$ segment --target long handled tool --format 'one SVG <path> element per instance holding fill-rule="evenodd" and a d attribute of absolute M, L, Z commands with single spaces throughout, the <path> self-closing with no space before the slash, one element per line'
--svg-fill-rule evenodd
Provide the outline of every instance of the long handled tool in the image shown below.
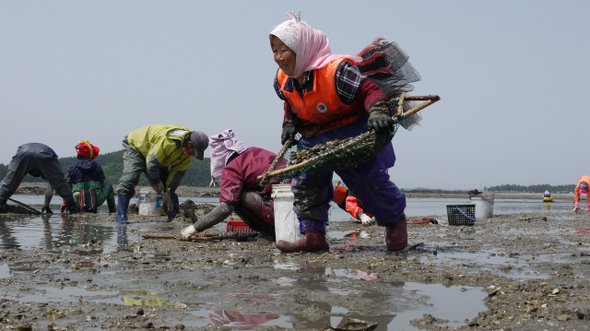
<path fill-rule="evenodd" d="M 7 198 L 11 201 L 16 203 L 33 211 L 39 214 L 42 214 L 42 212 L 28 205 L 18 201 L 11 198 Z"/>
<path fill-rule="evenodd" d="M 282 148 L 279 152 L 279 153 L 275 159 L 271 164 L 269 168 L 265 174 L 257 177 L 258 181 L 263 185 L 269 184 L 268 183 L 269 175 L 273 172 L 278 163 L 283 157 L 285 153 L 290 145 L 290 140 L 288 139 L 284 144 Z"/>
<path fill-rule="evenodd" d="M 269 178 L 275 177 L 284 178 L 294 178 L 307 171 L 337 170 L 346 163 L 341 160 L 353 160 L 359 164 L 364 162 L 373 157 L 381 151 L 385 144 L 389 143 L 396 131 L 387 136 L 379 136 L 372 130 L 347 141 L 339 143 L 336 147 L 330 148 L 322 153 L 310 157 L 295 164 L 276 170 L 272 166 L 265 174 L 258 176 L 258 180 L 267 182 Z M 407 101 L 425 101 L 400 115 L 399 106 L 398 113 L 393 117 L 397 127 L 405 119 L 441 99 L 438 95 L 416 96 L 408 96 L 404 94 L 399 98 L 391 99 L 401 105 L 404 105 L 398 100 Z M 276 165 L 286 150 L 284 146 L 272 165 Z M 347 164 L 345 168 L 350 168 L 354 165 Z"/>

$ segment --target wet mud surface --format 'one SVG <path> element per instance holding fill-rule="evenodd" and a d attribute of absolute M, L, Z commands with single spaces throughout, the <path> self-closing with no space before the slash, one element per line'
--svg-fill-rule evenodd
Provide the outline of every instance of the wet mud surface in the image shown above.
<path fill-rule="evenodd" d="M 387 252 L 384 247 L 384 228 L 377 226 L 363 227 L 349 218 L 329 223 L 330 252 L 319 254 L 281 254 L 270 241 L 263 240 L 200 240 L 185 242 L 172 239 L 143 239 L 144 234 L 178 234 L 188 223 L 188 218 L 179 216 L 170 223 L 163 222 L 166 217 L 130 215 L 131 225 L 117 225 L 113 215 L 40 216 L 0 214 L 0 226 L 10 228 L 14 223 L 38 225 L 43 234 L 38 243 L 25 247 L 7 244 L 16 233 L 1 229 L 4 245 L 0 251 L 0 330 L 128 330 L 145 328 L 199 330 L 221 329 L 228 330 L 318 330 L 344 324 L 349 317 L 377 324 L 376 330 L 590 330 L 590 213 L 546 213 L 540 212 L 496 216 L 472 226 L 447 226 L 446 215 L 423 215 L 427 219 L 439 219 L 437 224 L 410 217 L 408 248 L 400 252 Z M 210 231 L 224 233 L 226 224 L 220 224 Z"/>

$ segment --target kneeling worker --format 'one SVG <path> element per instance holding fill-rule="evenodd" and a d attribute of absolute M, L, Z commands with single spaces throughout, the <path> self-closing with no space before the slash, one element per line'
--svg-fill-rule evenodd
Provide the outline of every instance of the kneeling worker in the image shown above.
<path fill-rule="evenodd" d="M 80 141 L 75 147 L 77 154 L 77 161 L 69 166 L 66 175 L 66 180 L 71 187 L 75 201 L 79 206 L 81 212 L 88 212 L 97 213 L 97 209 L 106 201 L 110 213 L 115 213 L 116 209 L 114 197 L 114 191 L 111 184 L 105 182 L 106 178 L 102 167 L 94 159 L 98 156 L 100 149 L 96 146 L 91 144 L 87 141 Z M 61 208 L 65 208 L 65 201 Z"/>
<path fill-rule="evenodd" d="M 218 224 L 234 212 L 252 229 L 273 240 L 275 236 L 273 201 L 271 196 L 272 190 L 272 184 L 277 184 L 281 180 L 275 179 L 265 186 L 261 186 L 257 177 L 264 174 L 278 155 L 264 149 L 256 147 L 247 147 L 235 138 L 233 130 L 226 130 L 220 134 L 210 137 L 211 155 L 211 176 L 221 185 L 220 202 L 213 210 L 191 225 L 182 230 L 179 239 L 186 240 L 194 234 Z"/>

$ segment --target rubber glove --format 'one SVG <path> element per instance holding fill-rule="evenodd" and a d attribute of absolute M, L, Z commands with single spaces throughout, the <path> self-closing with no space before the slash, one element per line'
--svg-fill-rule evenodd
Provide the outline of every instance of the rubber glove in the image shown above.
<path fill-rule="evenodd" d="M 387 134 L 393 131 L 394 125 L 394 121 L 392 117 L 380 111 L 372 111 L 369 116 L 368 121 L 368 127 L 369 131 L 374 129 L 377 134 Z"/>
<path fill-rule="evenodd" d="M 51 214 L 53 213 L 49 206 L 47 205 L 45 205 L 43 206 L 41 211 L 44 213 Z"/>
<path fill-rule="evenodd" d="M 375 219 L 370 217 L 363 212 L 359 212 L 357 216 L 360 219 L 363 226 L 369 226 L 374 224 L 375 223 Z"/>
<path fill-rule="evenodd" d="M 574 202 L 574 209 L 572 210 L 577 211 L 579 210 L 579 202 Z"/>
<path fill-rule="evenodd" d="M 287 140 L 290 140 L 291 144 L 294 144 L 295 140 L 296 129 L 294 124 L 292 123 L 288 123 L 283 126 L 283 129 L 281 135 L 281 145 L 284 145 Z"/>
<path fill-rule="evenodd" d="M 163 181 L 159 181 L 156 183 L 152 184 L 153 189 L 157 192 L 157 194 L 161 195 L 165 192 L 165 188 L 163 183 L 161 182 Z"/>
<path fill-rule="evenodd" d="M 181 231 L 179 238 L 179 240 L 187 240 L 193 235 L 196 233 L 196 229 L 195 229 L 194 225 L 190 225 Z"/>
<path fill-rule="evenodd" d="M 172 213 L 174 209 L 174 205 L 171 198 L 170 193 L 165 193 L 163 194 L 162 195 L 162 207 L 165 213 Z"/>
<path fill-rule="evenodd" d="M 585 211 L 590 211 L 590 203 L 587 203 L 585 209 Z"/>

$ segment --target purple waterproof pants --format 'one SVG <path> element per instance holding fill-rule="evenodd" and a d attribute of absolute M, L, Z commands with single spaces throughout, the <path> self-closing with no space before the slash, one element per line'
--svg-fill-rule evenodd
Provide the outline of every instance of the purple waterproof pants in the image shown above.
<path fill-rule="evenodd" d="M 366 211 L 374 215 L 379 225 L 384 226 L 392 226 L 396 224 L 403 213 L 406 206 L 406 197 L 390 179 L 387 169 L 393 167 L 395 160 L 395 154 L 391 142 L 374 158 L 352 169 L 340 170 L 336 171 L 346 186 L 361 200 Z M 325 172 L 306 173 L 292 181 L 292 190 L 294 194 L 294 205 L 300 224 L 300 231 L 313 230 L 325 231 L 325 225 L 328 218 L 329 204 L 334 194 L 332 183 L 333 171 L 323 171 Z M 335 139 L 343 140 L 367 132 L 367 116 L 363 116 L 353 123 L 312 138 L 301 138 L 301 148 L 308 148 Z"/>

